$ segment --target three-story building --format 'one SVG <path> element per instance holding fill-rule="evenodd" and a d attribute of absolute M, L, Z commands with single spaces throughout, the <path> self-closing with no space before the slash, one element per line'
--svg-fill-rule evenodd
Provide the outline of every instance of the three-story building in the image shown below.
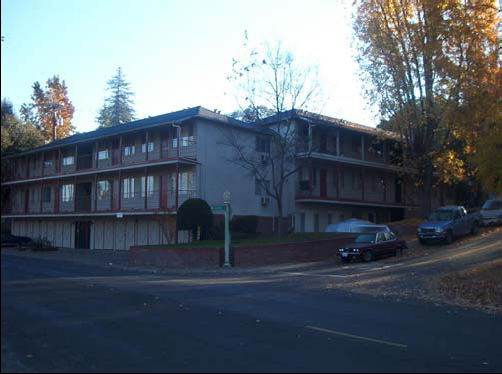
<path fill-rule="evenodd" d="M 13 234 L 46 239 L 61 247 L 122 250 L 134 245 L 151 245 L 173 243 L 176 237 L 176 210 L 188 198 L 199 197 L 213 205 L 222 203 L 222 193 L 227 190 L 232 193 L 234 215 L 255 215 L 260 217 L 262 231 L 271 230 L 276 213 L 275 204 L 255 182 L 254 177 L 231 161 L 233 151 L 222 142 L 227 132 L 238 132 L 252 144 L 260 144 L 254 139 L 270 136 L 264 129 L 279 119 L 272 117 L 259 124 L 247 124 L 201 107 L 197 107 L 72 136 L 7 158 L 11 171 L 10 179 L 1 185 L 8 200 L 1 216 L 11 219 Z M 413 172 L 402 168 L 402 152 L 395 134 L 301 111 L 291 111 L 283 115 L 294 121 L 299 135 L 306 138 L 306 147 L 298 149 L 296 160 L 299 171 L 290 179 L 285 195 L 285 213 L 290 219 L 292 229 L 299 231 L 322 231 L 327 224 L 355 217 L 381 222 L 400 219 L 413 213 L 419 202 L 417 192 L 408 176 Z M 188 233 L 180 233 L 177 239 L 188 240 Z"/>

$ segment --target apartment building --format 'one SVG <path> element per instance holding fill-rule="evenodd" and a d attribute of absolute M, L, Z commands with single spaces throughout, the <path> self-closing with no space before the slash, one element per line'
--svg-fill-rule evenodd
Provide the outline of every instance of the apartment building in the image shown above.
<path fill-rule="evenodd" d="M 294 231 L 322 231 L 327 224 L 355 217 L 381 222 L 400 219 L 413 214 L 419 204 L 417 191 L 408 177 L 413 171 L 402 169 L 402 153 L 395 135 L 372 128 L 300 111 L 286 112 L 279 118 L 271 117 L 259 124 L 247 124 L 200 107 L 184 110 L 73 136 L 21 153 L 6 157 L 12 171 L 9 180 L 1 185 L 7 201 L 1 217 L 11 219 L 13 234 L 46 239 L 60 247 L 125 250 L 135 245 L 151 245 L 173 243 L 175 239 L 188 241 L 188 233 L 175 233 L 176 209 L 189 198 L 198 197 L 213 205 L 221 204 L 224 190 L 232 192 L 233 215 L 255 215 L 260 217 L 262 231 L 271 230 L 276 212 L 274 201 L 267 196 L 248 172 L 231 161 L 233 150 L 222 141 L 229 132 L 237 132 L 250 144 L 260 144 L 255 139 L 270 136 L 267 127 L 283 120 L 294 121 L 299 136 L 308 137 L 308 148 L 298 149 L 296 160 L 299 171 L 288 182 L 284 200 L 285 212 Z M 435 199 L 440 204 L 442 194 Z"/>

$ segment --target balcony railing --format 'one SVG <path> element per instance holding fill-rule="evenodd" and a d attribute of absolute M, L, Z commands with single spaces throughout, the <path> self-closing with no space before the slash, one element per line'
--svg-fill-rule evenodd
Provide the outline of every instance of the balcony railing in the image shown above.
<path fill-rule="evenodd" d="M 83 213 L 89 213 L 124 212 L 175 211 L 177 207 L 181 206 L 185 201 L 191 198 L 197 198 L 199 195 L 197 189 L 180 189 L 178 192 L 178 199 L 176 199 L 176 190 L 167 190 L 163 195 L 159 190 L 147 191 L 146 200 L 143 191 L 137 191 L 133 194 L 122 192 L 120 202 L 120 209 L 114 202 L 113 196 L 109 195 L 104 198 L 95 200 L 94 195 L 79 195 L 73 200 L 63 202 L 60 200 L 59 205 L 59 209 L 54 208 L 49 211 L 46 209 L 41 210 L 36 208 L 25 210 L 23 202 L 20 209 L 14 209 L 8 206 L 1 210 L 3 215 L 23 215 L 28 214 L 32 215 L 43 214 L 60 214 Z"/>
<path fill-rule="evenodd" d="M 98 166 L 97 171 L 118 169 L 122 167 L 150 165 L 168 160 L 176 160 L 177 158 L 192 159 L 197 159 L 197 141 L 181 137 L 179 150 L 177 147 L 178 143 L 171 141 L 156 148 L 153 152 L 149 152 L 148 161 L 146 158 L 146 153 L 141 152 L 141 148 L 136 150 L 136 153 L 140 152 L 142 157 L 133 157 L 129 161 L 126 156 L 122 156 L 122 164 L 104 160 L 98 160 Z M 29 174 L 26 173 L 26 167 L 24 164 L 11 172 L 6 181 L 8 182 L 19 181 L 27 179 L 48 177 L 63 176 L 70 174 L 79 174 L 79 172 L 87 172 L 95 170 L 95 154 L 81 154 L 69 165 L 64 165 L 62 156 L 60 166 L 56 167 L 59 161 L 54 160 L 54 166 L 44 171 L 42 176 L 42 166 L 33 169 L 30 167 Z M 110 152 L 110 158 L 113 158 L 113 152 Z M 122 148 L 121 153 L 125 152 Z M 121 158 L 117 156 L 117 159 Z"/>

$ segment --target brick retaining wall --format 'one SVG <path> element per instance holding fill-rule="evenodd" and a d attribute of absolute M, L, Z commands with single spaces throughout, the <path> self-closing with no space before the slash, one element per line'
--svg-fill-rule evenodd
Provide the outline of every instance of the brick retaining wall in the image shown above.
<path fill-rule="evenodd" d="M 297 243 L 290 243 L 253 247 L 232 248 L 231 253 L 232 265 L 238 267 L 271 265 L 320 261 L 335 258 L 339 247 L 351 242 L 352 238 L 340 238 Z M 223 265 L 224 255 L 223 248 L 167 248 L 130 247 L 129 258 L 131 264 L 176 268 L 185 267 L 217 267 Z"/>
<path fill-rule="evenodd" d="M 216 248 L 167 248 L 131 247 L 129 253 L 129 260 L 130 264 L 141 265 L 149 265 L 169 268 L 212 267 L 221 267 L 222 249 Z"/>

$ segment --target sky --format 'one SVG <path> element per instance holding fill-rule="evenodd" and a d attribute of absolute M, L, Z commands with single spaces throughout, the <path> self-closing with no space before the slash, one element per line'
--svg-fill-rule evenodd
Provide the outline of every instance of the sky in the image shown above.
<path fill-rule="evenodd" d="M 97 127 L 95 119 L 107 96 L 107 82 L 121 66 L 133 92 L 137 118 L 144 118 L 200 105 L 209 109 L 229 113 L 238 107 L 232 87 L 227 80 L 232 68 L 232 58 L 242 55 L 245 31 L 253 44 L 281 42 L 283 46 L 292 52 L 297 62 L 318 66 L 325 104 L 322 114 L 372 126 L 377 122 L 375 114 L 370 111 L 363 96 L 352 46 L 351 11 L 351 0 L 311 0 L 307 1 L 281 0 L 158 0 L 105 0 L 71 0 L 1 0 L 1 33 L 5 40 L 1 42 L 1 96 L 12 102 L 17 111 L 23 103 L 31 102 L 33 83 L 37 81 L 44 85 L 48 78 L 58 75 L 68 86 L 69 97 L 75 107 L 73 122 L 79 132 L 91 131 Z"/>

